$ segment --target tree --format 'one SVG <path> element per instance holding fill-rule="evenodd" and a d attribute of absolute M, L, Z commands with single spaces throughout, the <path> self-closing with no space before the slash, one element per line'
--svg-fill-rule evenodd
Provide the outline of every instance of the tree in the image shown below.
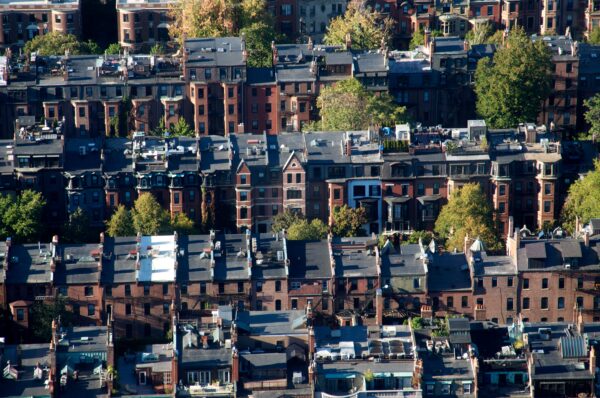
<path fill-rule="evenodd" d="M 52 321 L 58 319 L 60 316 L 61 327 L 69 327 L 72 323 L 72 313 L 66 310 L 66 300 L 63 296 L 59 296 L 51 303 L 45 303 L 42 301 L 36 301 L 32 306 L 29 318 L 31 323 L 29 329 L 32 333 L 35 340 L 41 342 L 46 343 L 51 340 L 52 326 Z"/>
<path fill-rule="evenodd" d="M 467 235 L 473 239 L 479 237 L 484 243 L 486 247 L 494 250 L 500 247 L 494 226 L 493 211 L 480 185 L 476 183 L 469 183 L 458 189 L 453 192 L 450 197 L 447 204 L 443 206 L 435 224 L 435 231 L 441 238 L 446 240 L 446 249 L 451 250 L 457 249 L 460 250 L 464 247 L 464 240 Z"/>
<path fill-rule="evenodd" d="M 67 241 L 72 242 L 86 242 L 90 241 L 92 237 L 91 232 L 89 227 L 90 223 L 90 219 L 85 211 L 79 207 L 74 212 L 69 215 L 69 219 L 65 226 L 64 234 Z"/>
<path fill-rule="evenodd" d="M 195 136 L 195 132 L 191 128 L 187 122 L 184 117 L 180 117 L 175 125 L 169 130 L 171 135 L 174 136 L 180 137 L 181 136 L 186 136 L 191 137 Z"/>
<path fill-rule="evenodd" d="M 50 55 L 64 55 L 67 50 L 71 55 L 88 54 L 98 54 L 102 52 L 99 46 L 95 43 L 91 41 L 83 42 L 79 41 L 75 35 L 71 34 L 66 34 L 59 32 L 50 32 L 46 34 L 37 36 L 25 43 L 24 49 L 25 53 L 29 54 L 35 52 L 39 55 L 47 56 Z"/>
<path fill-rule="evenodd" d="M 153 55 L 162 55 L 165 53 L 165 49 L 162 43 L 155 43 L 150 49 L 150 54 Z"/>
<path fill-rule="evenodd" d="M 587 37 L 587 42 L 594 45 L 599 45 L 600 43 L 600 27 L 596 26 L 598 27 L 593 28 L 589 34 L 588 39 Z"/>
<path fill-rule="evenodd" d="M 527 122 L 536 120 L 543 100 L 549 95 L 551 76 L 551 56 L 546 46 L 542 40 L 532 41 L 521 28 L 515 28 L 510 33 L 505 46 L 500 47 L 494 56 L 493 61 L 486 57 L 479 61 L 475 75 L 475 91 L 477 95 L 477 111 L 492 128 L 511 128 L 522 122 Z"/>
<path fill-rule="evenodd" d="M 113 43 L 109 45 L 105 51 L 106 54 L 113 55 L 119 55 L 122 50 L 122 48 L 120 44 L 118 43 Z"/>
<path fill-rule="evenodd" d="M 147 192 L 141 194 L 135 202 L 132 212 L 133 225 L 136 232 L 140 232 L 144 235 L 155 235 L 169 231 L 170 219 L 169 215 L 156 200 L 152 194 Z"/>
<path fill-rule="evenodd" d="M 283 230 L 289 230 L 290 226 L 304 219 L 302 215 L 297 212 L 293 211 L 289 209 L 285 209 L 282 213 L 280 213 L 273 217 L 272 222 L 272 231 L 275 233 L 281 232 Z"/>
<path fill-rule="evenodd" d="M 495 33 L 495 29 L 489 21 L 481 23 L 475 23 L 470 31 L 466 34 L 465 38 L 469 43 L 471 45 L 475 45 L 484 44 L 488 43 L 490 39 Z"/>
<path fill-rule="evenodd" d="M 318 219 L 314 219 L 309 222 L 307 219 L 302 219 L 289 226 L 287 235 L 287 239 L 292 240 L 318 240 L 326 238 L 328 233 L 328 229 L 327 225 Z"/>
<path fill-rule="evenodd" d="M 248 66 L 258 67 L 262 66 L 267 67 L 272 65 L 271 42 L 277 41 L 281 38 L 274 30 L 274 16 L 268 12 L 265 0 L 179 0 L 171 6 L 169 13 L 173 21 L 169 28 L 169 34 L 182 46 L 184 38 L 238 36 L 244 34 L 249 57 Z"/>
<path fill-rule="evenodd" d="M 3 211 L 0 215 L 1 222 L 0 231 L 4 234 L 4 238 L 9 236 L 20 241 L 30 241 L 40 236 L 43 227 L 42 220 L 43 209 L 46 203 L 41 193 L 30 190 L 24 190 L 22 194 L 16 197 L 2 196 L 0 203 L 0 211 Z"/>
<path fill-rule="evenodd" d="M 367 222 L 366 211 L 363 207 L 355 208 L 351 208 L 346 205 L 334 210 L 333 219 L 332 231 L 334 235 L 344 237 L 361 236 L 365 234 L 365 231 L 361 227 Z"/>
<path fill-rule="evenodd" d="M 317 106 L 320 112 L 321 120 L 320 127 L 324 130 L 359 130 L 368 128 L 370 124 L 385 125 L 393 125 L 407 121 L 406 109 L 395 104 L 392 97 L 385 93 L 380 96 L 369 93 L 356 78 L 349 78 L 322 89 L 317 100 Z"/>
<path fill-rule="evenodd" d="M 418 244 L 420 239 L 424 246 L 430 245 L 429 244 L 434 237 L 432 232 L 430 231 L 429 231 L 418 230 L 413 232 L 409 235 L 407 240 L 406 243 L 411 244 Z"/>
<path fill-rule="evenodd" d="M 131 213 L 125 206 L 119 205 L 116 210 L 111 217 L 107 222 L 107 234 L 113 237 L 124 236 L 132 236 L 136 234 Z"/>
<path fill-rule="evenodd" d="M 425 45 L 425 35 L 423 30 L 419 28 L 413 33 L 411 40 L 409 44 L 409 49 L 412 50 L 416 49 L 417 47 Z M 431 37 L 438 37 L 443 35 L 441 31 L 437 30 L 434 30 L 430 32 Z"/>
<path fill-rule="evenodd" d="M 385 17 L 378 12 L 367 6 L 362 2 L 357 0 L 350 2 L 344 15 L 331 20 L 324 38 L 324 43 L 332 45 L 345 45 L 348 38 L 351 40 L 351 47 L 354 49 L 374 49 L 386 46 L 390 39 L 393 30 L 394 22 L 391 18 Z"/>
<path fill-rule="evenodd" d="M 570 186 L 568 195 L 563 208 L 561 217 L 562 224 L 564 228 L 573 233 L 575 229 L 576 219 L 578 217 L 582 225 L 589 222 L 591 218 L 596 218 L 600 217 L 600 163 L 597 159 L 595 162 L 595 169 L 582 178 L 576 181 Z"/>
<path fill-rule="evenodd" d="M 190 235 L 194 234 L 196 231 L 194 225 L 194 223 L 185 213 L 181 212 L 175 215 L 175 216 L 171 218 L 171 227 L 173 231 L 176 231 L 181 234 Z"/>
<path fill-rule="evenodd" d="M 600 136 L 600 94 L 597 94 L 591 98 L 584 101 L 584 105 L 587 109 L 584 115 L 585 121 L 591 126 L 587 137 L 591 139 L 593 135 Z"/>

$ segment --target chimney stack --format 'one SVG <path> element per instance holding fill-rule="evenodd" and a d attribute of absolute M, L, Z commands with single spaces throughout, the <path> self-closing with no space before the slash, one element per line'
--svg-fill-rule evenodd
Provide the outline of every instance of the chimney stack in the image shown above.
<path fill-rule="evenodd" d="M 375 304 L 376 316 L 376 323 L 379 327 L 383 325 L 383 302 L 382 289 L 377 287 L 376 292 L 376 300 Z"/>
<path fill-rule="evenodd" d="M 239 380 L 239 355 L 236 347 L 234 345 L 232 348 L 232 354 L 231 375 L 231 381 L 234 385 L 235 386 Z"/>
<path fill-rule="evenodd" d="M 583 235 L 584 243 L 585 247 L 589 247 L 590 245 L 590 236 L 589 231 L 586 230 Z"/>
<path fill-rule="evenodd" d="M 351 50 L 352 48 L 352 40 L 351 35 L 348 31 L 345 36 L 345 49 L 347 50 Z"/>
<path fill-rule="evenodd" d="M 273 61 L 273 66 L 276 66 L 278 62 L 278 51 L 274 41 L 272 41 L 271 45 Z"/>

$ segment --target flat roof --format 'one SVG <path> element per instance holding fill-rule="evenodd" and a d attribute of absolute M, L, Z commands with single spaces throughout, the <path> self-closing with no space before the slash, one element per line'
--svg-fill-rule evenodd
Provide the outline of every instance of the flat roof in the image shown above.
<path fill-rule="evenodd" d="M 142 236 L 140 243 L 140 270 L 138 274 L 138 281 L 143 282 L 169 282 L 175 280 L 175 267 L 177 246 L 173 235 L 164 235 L 160 236 Z"/>

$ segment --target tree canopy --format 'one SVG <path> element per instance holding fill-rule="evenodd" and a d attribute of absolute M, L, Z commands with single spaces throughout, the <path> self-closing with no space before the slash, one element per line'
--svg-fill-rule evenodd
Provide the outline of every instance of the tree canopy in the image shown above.
<path fill-rule="evenodd" d="M 600 163 L 597 159 L 595 162 L 595 169 L 587 174 L 585 177 L 576 181 L 570 186 L 568 196 L 565 202 L 562 212 L 562 226 L 572 233 L 575 229 L 576 217 L 579 217 L 581 225 L 589 222 L 591 218 L 596 218 L 600 217 Z"/>
<path fill-rule="evenodd" d="M 187 122 L 184 117 L 180 117 L 177 122 L 169 131 L 172 136 L 184 136 L 191 137 L 195 136 L 195 131 L 191 128 Z"/>
<path fill-rule="evenodd" d="M 587 109 L 584 115 L 585 120 L 590 126 L 589 132 L 586 138 L 591 138 L 593 135 L 600 136 L 600 94 L 597 94 L 591 98 L 584 101 L 584 105 Z"/>
<path fill-rule="evenodd" d="M 330 21 L 327 31 L 324 38 L 324 43 L 332 45 L 345 45 L 348 38 L 351 40 L 351 48 L 356 49 L 372 49 L 386 46 L 390 39 L 393 30 L 394 22 L 391 18 L 384 16 L 362 2 L 357 0 L 353 0 L 348 6 L 344 15 L 337 17 Z"/>
<path fill-rule="evenodd" d="M 318 128 L 324 130 L 359 130 L 368 128 L 370 124 L 392 126 L 398 123 L 406 122 L 408 118 L 405 108 L 397 105 L 389 94 L 385 93 L 378 96 L 367 91 L 357 79 L 349 78 L 323 88 L 317 100 L 317 107 L 319 108 L 321 120 Z"/>
<path fill-rule="evenodd" d="M 285 230 L 289 230 L 290 226 L 304 219 L 302 215 L 297 212 L 293 211 L 289 209 L 285 209 L 284 211 L 274 216 L 272 220 L 271 228 L 274 233 L 278 233 L 285 229 Z"/>
<path fill-rule="evenodd" d="M 46 202 L 41 193 L 30 190 L 26 190 L 16 197 L 9 195 L 0 195 L 0 234 L 3 238 L 10 237 L 19 241 L 26 242 L 38 238 L 42 230 L 42 215 Z"/>
<path fill-rule="evenodd" d="M 111 237 L 126 236 L 132 236 L 136 234 L 135 228 L 133 224 L 133 219 L 130 211 L 123 205 L 119 205 L 116 210 L 111 217 L 107 222 L 107 232 Z"/>
<path fill-rule="evenodd" d="M 175 215 L 175 216 L 171 218 L 171 229 L 181 234 L 190 235 L 196 233 L 196 228 L 194 227 L 194 223 L 185 213 L 181 212 Z"/>
<path fill-rule="evenodd" d="M 267 10 L 265 0 L 179 0 L 170 7 L 169 14 L 174 19 L 169 28 L 170 34 L 181 46 L 185 38 L 204 37 L 219 37 L 244 35 L 248 52 L 248 66 L 257 67 L 267 67 L 272 65 L 271 41 L 278 41 L 280 37 L 273 28 L 274 24 L 274 17 Z"/>
<path fill-rule="evenodd" d="M 464 244 L 464 240 L 467 235 L 473 239 L 479 237 L 488 249 L 498 249 L 500 245 L 494 226 L 493 211 L 480 185 L 476 183 L 469 183 L 451 193 L 447 204 L 443 206 L 435 224 L 435 232 L 446 241 L 446 249 L 451 250 L 457 249 L 461 250 Z"/>
<path fill-rule="evenodd" d="M 25 43 L 24 51 L 28 54 L 34 52 L 40 55 L 46 56 L 51 55 L 64 55 L 67 49 L 71 55 L 88 54 L 101 54 L 102 50 L 98 45 L 90 40 L 86 42 L 79 41 L 75 35 L 71 34 L 66 34 L 59 32 L 49 32 L 49 33 L 37 36 Z"/>
<path fill-rule="evenodd" d="M 600 27 L 597 26 L 592 29 L 587 39 L 587 42 L 591 44 L 596 45 L 600 44 Z"/>
<path fill-rule="evenodd" d="M 307 219 L 302 219 L 290 225 L 287 231 L 287 239 L 292 240 L 315 240 L 326 239 L 328 232 L 328 226 L 319 219 L 314 219 L 309 222 Z"/>
<path fill-rule="evenodd" d="M 91 241 L 95 237 L 91 236 L 93 231 L 90 228 L 90 219 L 87 213 L 82 208 L 78 207 L 75 211 L 70 214 L 64 230 L 64 236 L 66 241 L 80 243 Z"/>
<path fill-rule="evenodd" d="M 496 31 L 492 24 L 488 21 L 481 23 L 475 23 L 470 31 L 466 34 L 465 38 L 469 43 L 470 45 L 474 45 L 485 44 L 490 43 L 493 39 Z"/>
<path fill-rule="evenodd" d="M 133 225 L 136 232 L 140 232 L 144 235 L 153 235 L 170 232 L 170 217 L 166 210 L 163 209 L 152 194 L 145 192 L 147 193 L 142 193 L 134 203 L 134 207 L 132 210 Z"/>
<path fill-rule="evenodd" d="M 422 46 L 425 45 L 425 35 L 423 30 L 419 28 L 413 34 L 411 38 L 411 40 L 409 44 L 409 49 L 412 50 L 416 49 L 418 46 Z M 443 35 L 441 31 L 437 30 L 434 30 L 430 32 L 431 37 L 436 37 L 441 36 Z"/>
<path fill-rule="evenodd" d="M 52 325 L 52 321 L 60 317 L 61 327 L 67 327 L 71 326 L 72 322 L 73 313 L 67 310 L 66 305 L 66 300 L 63 296 L 59 296 L 51 303 L 45 303 L 41 301 L 37 301 L 32 305 L 29 317 L 31 323 L 29 329 L 32 333 L 35 341 L 46 343 L 51 340 Z"/>
<path fill-rule="evenodd" d="M 361 236 L 366 234 L 362 227 L 367 222 L 366 211 L 363 207 L 356 208 L 352 208 L 346 205 L 334 209 L 332 231 L 334 235 L 344 237 Z"/>
<path fill-rule="evenodd" d="M 475 90 L 477 97 L 477 111 L 492 128 L 508 128 L 513 127 L 522 122 L 536 121 L 542 102 L 550 94 L 551 68 L 551 55 L 542 40 L 532 41 L 520 27 L 511 30 L 505 44 L 498 49 L 494 56 L 493 61 L 487 57 L 482 59 L 478 63 L 475 75 Z"/>
<path fill-rule="evenodd" d="M 112 43 L 106 48 L 105 53 L 111 55 L 118 55 L 122 50 L 122 48 L 120 44 L 118 43 Z"/>

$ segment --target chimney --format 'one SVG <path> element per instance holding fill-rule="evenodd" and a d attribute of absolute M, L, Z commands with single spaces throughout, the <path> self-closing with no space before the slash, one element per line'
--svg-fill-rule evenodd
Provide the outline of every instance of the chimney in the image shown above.
<path fill-rule="evenodd" d="M 581 229 L 581 225 L 579 216 L 576 216 L 575 227 L 574 233 L 574 237 L 577 238 L 579 235 Z"/>
<path fill-rule="evenodd" d="M 486 309 L 484 305 L 480 304 L 476 304 L 474 315 L 474 320 L 479 321 L 483 321 L 487 319 L 486 314 Z"/>
<path fill-rule="evenodd" d="M 104 240 L 105 236 L 104 232 L 100 232 L 99 237 L 99 241 L 100 245 L 103 245 L 104 244 Z"/>
<path fill-rule="evenodd" d="M 308 299 L 307 302 L 306 311 L 305 309 L 307 319 L 307 323 L 312 323 L 313 317 L 312 300 Z"/>
<path fill-rule="evenodd" d="M 514 220 L 513 216 L 509 216 L 508 223 L 508 232 L 507 236 L 511 236 L 510 235 L 514 229 Z"/>
<path fill-rule="evenodd" d="M 313 386 L 315 385 L 316 375 L 316 365 L 315 361 L 311 361 L 311 362 L 308 368 L 308 379 L 309 385 Z"/>
<path fill-rule="evenodd" d="M 271 44 L 272 53 L 273 61 L 273 66 L 276 66 L 278 62 L 278 51 L 274 41 L 272 41 Z"/>
<path fill-rule="evenodd" d="M 233 346 L 232 349 L 232 354 L 231 375 L 231 381 L 234 385 L 235 386 L 239 380 L 239 355 L 237 350 L 235 346 Z"/>
<path fill-rule="evenodd" d="M 171 386 L 172 391 L 176 391 L 176 386 L 178 382 L 179 378 L 178 377 L 178 354 L 177 350 L 173 349 L 173 355 L 171 365 L 172 365 L 171 378 L 171 383 L 170 388 Z"/>
<path fill-rule="evenodd" d="M 245 48 L 242 52 L 242 58 L 244 63 L 246 63 L 248 59 L 248 52 Z"/>
<path fill-rule="evenodd" d="M 595 348 L 593 345 L 590 350 L 589 359 L 590 357 L 589 362 L 590 364 L 589 369 L 592 376 L 595 376 L 596 372 L 596 365 L 595 367 L 596 361 L 596 357 Z"/>
<path fill-rule="evenodd" d="M 466 40 L 464 40 L 463 43 L 463 50 L 465 51 L 469 51 L 470 47 L 469 42 Z"/>
<path fill-rule="evenodd" d="M 351 156 L 352 154 L 352 141 L 351 137 L 346 137 L 345 142 L 345 147 L 344 145 L 345 151 L 345 155 L 347 156 Z"/>
<path fill-rule="evenodd" d="M 309 358 L 311 361 L 314 357 L 315 349 L 316 345 L 314 329 L 313 326 L 309 326 L 308 329 L 308 342 Z"/>
<path fill-rule="evenodd" d="M 203 349 L 207 349 L 208 347 L 208 335 L 203 335 L 201 336 L 202 340 L 202 347 Z"/>
<path fill-rule="evenodd" d="M 590 236 L 589 231 L 586 230 L 584 233 L 583 238 L 585 247 L 589 247 L 590 245 Z"/>
<path fill-rule="evenodd" d="M 422 318 L 431 320 L 433 317 L 433 311 L 431 306 L 426 304 L 422 304 L 420 310 L 421 319 Z"/>
<path fill-rule="evenodd" d="M 382 289 L 377 287 L 376 292 L 376 299 L 375 303 L 376 317 L 376 325 L 381 326 L 383 325 L 383 302 Z"/>
<path fill-rule="evenodd" d="M 345 49 L 347 50 L 351 50 L 352 46 L 352 40 L 351 35 L 348 31 L 345 36 Z"/>
<path fill-rule="evenodd" d="M 308 40 L 307 47 L 308 51 L 313 51 L 314 46 L 313 43 L 312 37 L 309 37 Z"/>
<path fill-rule="evenodd" d="M 470 256 L 469 243 L 470 239 L 468 234 L 466 234 L 464 238 L 463 247 L 463 252 L 468 259 Z"/>
<path fill-rule="evenodd" d="M 585 327 L 582 313 L 581 309 L 577 309 L 577 313 L 576 318 L 577 316 L 576 322 L 577 330 L 580 335 L 583 335 Z"/>
<path fill-rule="evenodd" d="M 52 240 L 52 257 L 55 257 L 57 254 L 57 250 L 59 242 L 59 236 L 57 235 L 53 235 Z"/>

